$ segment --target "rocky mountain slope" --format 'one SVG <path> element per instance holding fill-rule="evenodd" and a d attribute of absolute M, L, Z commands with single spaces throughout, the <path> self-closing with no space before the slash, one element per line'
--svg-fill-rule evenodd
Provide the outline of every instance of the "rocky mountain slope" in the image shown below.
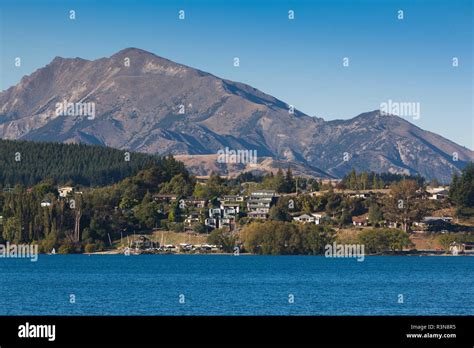
<path fill-rule="evenodd" d="M 219 78 L 210 74 L 171 61 L 136 48 L 128 48 L 109 57 L 90 61 L 79 58 L 69 59 L 57 57 L 48 65 L 23 78 L 20 83 L 0 93 L 0 138 L 97 144 L 122 149 L 158 154 L 202 155 L 215 154 L 223 148 L 256 150 L 259 157 L 270 157 L 276 160 L 297 163 L 308 173 L 318 176 L 340 177 L 352 169 L 418 174 L 428 177 L 449 180 L 451 173 L 463 167 L 467 161 L 473 161 L 473 152 L 442 137 L 423 130 L 396 116 L 383 116 L 377 111 L 369 112 L 348 120 L 329 121 L 309 116 L 297 110 L 293 113 L 289 113 L 289 105 L 248 85 Z M 58 103 L 83 103 L 94 106 L 94 116 L 73 113 L 66 116 L 58 114 Z M 458 161 L 453 161 L 453 153 L 457 153 Z"/>

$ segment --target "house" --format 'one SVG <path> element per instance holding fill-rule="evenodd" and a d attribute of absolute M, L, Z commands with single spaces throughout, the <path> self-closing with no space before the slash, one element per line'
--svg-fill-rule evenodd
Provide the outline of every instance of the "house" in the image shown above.
<path fill-rule="evenodd" d="M 209 217 L 212 218 L 218 218 L 222 216 L 222 212 L 220 208 L 210 208 L 209 211 Z"/>
<path fill-rule="evenodd" d="M 446 187 L 440 186 L 438 187 L 428 187 L 426 188 L 426 192 L 429 194 L 428 199 L 433 200 L 442 200 L 446 198 L 448 196 L 449 192 L 448 188 Z"/>
<path fill-rule="evenodd" d="M 219 228 L 218 227 L 218 219 L 214 218 L 206 218 L 205 221 L 205 225 L 210 228 L 213 229 Z"/>
<path fill-rule="evenodd" d="M 221 198 L 219 198 L 220 204 L 220 209 L 224 211 L 224 216 L 234 216 L 238 215 L 241 211 L 242 207 L 244 203 L 244 198 L 243 196 L 235 195 L 226 195 Z"/>
<path fill-rule="evenodd" d="M 452 242 L 449 246 L 449 252 L 454 255 L 463 254 L 474 254 L 474 242 L 468 242 L 462 243 L 456 242 Z"/>
<path fill-rule="evenodd" d="M 252 192 L 247 202 L 247 213 L 250 218 L 267 219 L 270 208 L 276 203 L 277 197 L 276 192 L 272 190 L 260 190 Z"/>
<path fill-rule="evenodd" d="M 154 248 L 159 246 L 157 242 L 153 242 L 151 239 L 146 236 L 142 235 L 140 235 L 137 239 L 132 242 L 130 247 L 132 248 L 136 248 L 142 250 Z"/>
<path fill-rule="evenodd" d="M 240 208 L 240 206 L 234 207 L 236 206 L 229 206 L 223 205 L 225 206 L 221 206 L 220 210 L 221 209 L 223 213 L 223 217 L 227 218 L 230 217 L 234 217 L 239 214 Z"/>
<path fill-rule="evenodd" d="M 224 195 L 223 197 L 219 199 L 222 202 L 244 202 L 244 196 L 236 195 Z"/>
<path fill-rule="evenodd" d="M 451 217 L 440 217 L 428 216 L 423 218 L 423 223 L 428 224 L 436 224 L 441 222 L 450 223 L 452 222 L 453 218 Z"/>
<path fill-rule="evenodd" d="M 315 217 L 310 215 L 304 214 L 301 215 L 296 217 L 293 217 L 293 220 L 302 223 L 315 223 Z"/>
<path fill-rule="evenodd" d="M 188 215 L 184 221 L 185 225 L 186 225 L 190 226 L 194 224 L 199 223 L 199 214 L 197 213 L 190 213 L 192 214 Z"/>
<path fill-rule="evenodd" d="M 314 223 L 317 225 L 321 224 L 324 220 L 329 220 L 329 217 L 324 213 L 313 213 L 311 214 L 315 219 Z"/>
<path fill-rule="evenodd" d="M 413 225 L 418 227 L 426 231 L 438 231 L 446 229 L 450 229 L 452 221 L 452 217 L 444 216 L 440 217 L 436 216 L 426 216 L 420 221 L 414 222 Z"/>
<path fill-rule="evenodd" d="M 352 221 L 354 226 L 367 226 L 368 224 L 368 214 L 364 214 L 359 216 L 354 216 L 352 217 Z"/>
<path fill-rule="evenodd" d="M 180 200 L 180 202 L 183 202 L 186 206 L 187 207 L 199 209 L 200 208 L 205 208 L 207 204 L 207 201 L 203 199 L 198 199 L 193 197 L 190 197 Z"/>
<path fill-rule="evenodd" d="M 220 208 L 210 208 L 208 213 L 209 217 L 205 219 L 205 225 L 213 229 L 217 228 L 221 227 L 220 226 L 219 222 L 222 217 L 222 212 Z"/>
<path fill-rule="evenodd" d="M 474 242 L 465 242 L 464 245 L 464 253 L 467 254 L 474 254 Z"/>
<path fill-rule="evenodd" d="M 172 194 L 157 194 L 152 196 L 155 202 L 160 203 L 166 203 L 168 204 L 177 200 L 178 199 L 178 195 Z"/>
<path fill-rule="evenodd" d="M 43 207 L 50 207 L 51 205 L 51 201 L 49 200 L 42 200 L 40 204 L 42 208 Z"/>
<path fill-rule="evenodd" d="M 69 186 L 65 186 L 63 187 L 58 187 L 58 192 L 60 197 L 65 198 L 71 193 L 74 191 L 74 188 Z"/>
<path fill-rule="evenodd" d="M 370 197 L 370 194 L 367 192 L 357 192 L 355 193 L 350 193 L 349 196 L 351 198 L 359 198 L 366 199 Z"/>
<path fill-rule="evenodd" d="M 235 219 L 236 211 L 230 208 L 223 209 L 219 208 L 209 208 L 209 217 L 205 221 L 205 225 L 213 229 L 218 228 L 225 227 L 223 226 L 229 227 L 232 231 L 235 227 Z"/>

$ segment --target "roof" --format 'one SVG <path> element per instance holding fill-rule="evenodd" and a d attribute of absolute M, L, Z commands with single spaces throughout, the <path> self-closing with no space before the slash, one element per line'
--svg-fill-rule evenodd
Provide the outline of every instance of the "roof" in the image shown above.
<path fill-rule="evenodd" d="M 302 218 L 306 219 L 310 218 L 314 218 L 314 217 L 307 214 L 303 214 L 294 218 L 297 218 L 302 219 Z"/>
<path fill-rule="evenodd" d="M 357 222 L 359 223 L 366 222 L 368 219 L 368 215 L 366 214 L 362 214 L 364 215 L 357 216 L 353 216 L 352 219 L 353 222 Z"/>
<path fill-rule="evenodd" d="M 441 221 L 452 220 L 452 217 L 443 217 L 431 216 L 427 216 L 423 218 L 423 221 L 427 222 L 432 221 Z"/>
<path fill-rule="evenodd" d="M 153 195 L 153 197 L 164 198 L 169 198 L 176 197 L 179 195 L 173 194 L 157 194 Z"/>

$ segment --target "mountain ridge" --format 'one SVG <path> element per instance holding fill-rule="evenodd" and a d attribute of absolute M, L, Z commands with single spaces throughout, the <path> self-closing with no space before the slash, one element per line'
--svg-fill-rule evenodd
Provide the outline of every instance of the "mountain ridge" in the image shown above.
<path fill-rule="evenodd" d="M 259 157 L 270 157 L 278 161 L 298 162 L 316 175 L 323 173 L 335 177 L 341 177 L 352 169 L 422 175 L 447 181 L 453 172 L 458 172 L 469 161 L 473 161 L 473 151 L 431 132 L 426 131 L 398 116 L 383 115 L 377 110 L 360 114 L 352 119 L 327 121 L 307 115 L 297 109 L 291 114 L 287 103 L 246 84 L 223 79 L 211 74 L 167 59 L 137 48 L 126 48 L 109 57 L 92 60 L 56 57 L 49 64 L 22 78 L 18 84 L 0 93 L 0 138 L 71 143 L 85 143 L 154 154 L 201 155 L 215 154 L 223 148 L 256 150 Z M 94 103 L 96 114 L 93 119 L 77 116 L 57 116 L 55 106 L 64 101 L 75 103 Z M 455 152 L 459 160 L 452 160 Z"/>

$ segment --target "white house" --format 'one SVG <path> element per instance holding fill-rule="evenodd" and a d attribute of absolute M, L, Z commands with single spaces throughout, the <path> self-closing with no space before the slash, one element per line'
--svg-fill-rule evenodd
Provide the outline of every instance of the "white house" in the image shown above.
<path fill-rule="evenodd" d="M 323 214 L 319 213 L 312 213 L 311 215 L 305 214 L 303 214 L 299 216 L 293 218 L 293 220 L 298 222 L 305 223 L 313 223 L 317 225 L 321 224 L 321 222 L 325 219 L 327 219 L 327 216 Z"/>
<path fill-rule="evenodd" d="M 445 199 L 448 195 L 449 193 L 448 188 L 441 186 L 437 187 L 427 187 L 426 190 L 429 195 L 428 199 L 433 200 L 440 200 Z"/>
<path fill-rule="evenodd" d="M 40 205 L 42 206 L 40 207 L 50 207 L 51 205 L 51 201 L 47 200 L 43 200 Z"/>
<path fill-rule="evenodd" d="M 302 223 L 315 223 L 315 217 L 310 215 L 304 214 L 301 215 L 293 218 L 293 220 Z"/>

